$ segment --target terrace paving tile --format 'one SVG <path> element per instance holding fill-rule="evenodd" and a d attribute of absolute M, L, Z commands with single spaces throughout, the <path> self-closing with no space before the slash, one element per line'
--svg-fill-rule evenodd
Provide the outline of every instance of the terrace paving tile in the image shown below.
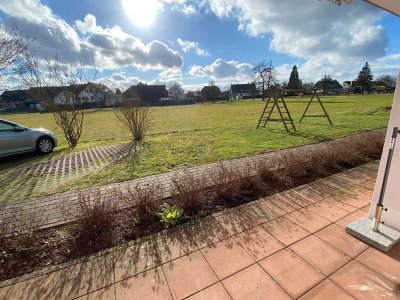
<path fill-rule="evenodd" d="M 269 299 L 291 299 L 287 293 L 258 265 L 257 264 L 249 267 L 229 277 L 222 281 L 223 284 L 233 299 L 255 299 L 253 300 L 262 299 L 266 299 L 267 294 Z"/>
<path fill-rule="evenodd" d="M 281 194 L 284 196 L 284 197 L 291 201 L 291 203 L 295 203 L 300 207 L 305 207 L 321 200 L 320 198 L 316 198 L 316 199 L 309 197 L 299 192 L 295 189 L 292 189 Z"/>
<path fill-rule="evenodd" d="M 352 213 L 358 210 L 358 208 L 344 203 L 340 201 L 337 201 L 331 198 L 330 198 L 325 201 L 328 202 L 330 204 L 334 205 L 334 206 L 342 209 L 350 213 Z"/>
<path fill-rule="evenodd" d="M 372 270 L 391 281 L 396 283 L 400 283 L 400 257 L 393 251 L 389 251 L 388 253 L 384 253 L 372 248 L 370 248 L 364 252 L 356 258 L 357 261 Z"/>
<path fill-rule="evenodd" d="M 216 220 L 207 220 L 193 225 L 189 225 L 187 228 L 189 235 L 189 240 L 194 243 L 200 248 L 206 247 L 207 246 L 220 241 L 229 237 L 228 231 L 223 228 Z"/>
<path fill-rule="evenodd" d="M 197 250 L 198 250 L 196 243 L 190 239 L 188 232 L 184 229 L 179 229 L 171 233 L 165 234 L 155 239 L 156 245 L 156 249 L 158 257 L 161 263 L 164 263 L 180 257 L 188 254 Z"/>
<path fill-rule="evenodd" d="M 357 211 L 343 218 L 335 223 L 345 228 L 348 225 L 355 221 L 367 216 L 368 214 L 368 213 L 362 210 L 357 210 Z"/>
<path fill-rule="evenodd" d="M 276 239 L 270 234 L 267 231 L 266 226 L 261 225 L 248 230 L 243 232 L 233 237 L 252 258 L 257 261 L 262 259 L 286 247 Z"/>
<path fill-rule="evenodd" d="M 229 239 L 222 241 L 207 247 L 200 250 L 214 271 L 217 275 L 219 279 L 223 279 L 247 267 L 255 262 L 237 242 L 233 238 L 229 238 Z"/>
<path fill-rule="evenodd" d="M 8 285 L 10 286 L 7 286 L 0 288 L 0 299 L 10 299 L 11 296 L 11 292 L 14 286 L 12 285 Z"/>
<path fill-rule="evenodd" d="M 83 300 L 109 300 L 116 299 L 115 292 L 115 285 L 113 285 L 91 293 L 78 298 L 76 299 Z"/>
<path fill-rule="evenodd" d="M 355 299 L 328 278 L 306 294 L 299 299 L 302 300 L 320 300 L 324 299 L 335 300 L 351 300 Z"/>
<path fill-rule="evenodd" d="M 161 267 L 159 267 L 150 270 L 120 282 L 115 285 L 116 299 L 124 299 L 128 300 L 133 299 L 144 299 L 148 300 L 152 299 L 156 300 L 163 299 L 172 299 L 168 286 Z"/>
<path fill-rule="evenodd" d="M 368 245 L 355 238 L 349 234 L 345 232 L 344 228 L 335 224 L 333 224 L 314 234 L 315 235 L 343 253 L 353 258 L 357 256 L 368 248 Z"/>
<path fill-rule="evenodd" d="M 399 299 L 400 295 L 395 290 L 397 285 L 364 266 L 354 260 L 352 262 L 333 275 L 331 279 L 343 289 L 357 299 Z"/>
<path fill-rule="evenodd" d="M 302 209 L 298 210 L 287 215 L 285 217 L 297 225 L 301 227 L 311 233 L 313 233 L 331 224 L 331 222 L 314 213 L 305 208 Z"/>
<path fill-rule="evenodd" d="M 285 199 L 277 194 L 270 198 L 269 201 L 273 206 L 276 212 L 277 211 L 280 215 L 285 214 L 287 214 L 296 210 L 297 209 L 301 208 L 300 207 L 299 205 L 296 205 Z"/>
<path fill-rule="evenodd" d="M 1 299 L 7 300 L 22 299 L 60 299 L 62 296 L 62 292 L 65 281 L 64 272 L 60 271 L 61 272 L 55 272 L 48 275 L 41 276 L 30 279 L 25 281 L 19 282 L 11 286 L 9 286 L 0 290 Z"/>
<path fill-rule="evenodd" d="M 327 276 L 331 274 L 339 269 L 351 260 L 350 257 L 345 255 L 334 248 L 325 242 L 314 236 L 310 236 L 290 246 L 290 249 L 294 251 L 298 255 L 321 272 L 323 274 Z"/>
<path fill-rule="evenodd" d="M 114 262 L 114 255 L 111 253 L 73 266 L 63 270 L 64 284 L 62 290 L 62 298 L 66 299 L 75 298 L 89 293 L 110 285 L 114 284 L 114 274 L 113 270 Z"/>
<path fill-rule="evenodd" d="M 309 235 L 309 233 L 284 217 L 282 217 L 271 221 L 265 224 L 265 227 L 268 233 L 269 233 L 273 236 L 279 241 L 283 244 L 287 246 L 294 243 L 303 238 Z"/>
<path fill-rule="evenodd" d="M 223 229 L 227 231 L 230 236 L 234 235 L 241 232 L 253 227 L 257 225 L 255 221 L 256 217 L 255 213 L 250 210 L 246 209 L 241 211 L 235 210 L 231 212 L 219 215 L 214 219 L 221 225 Z"/>
<path fill-rule="evenodd" d="M 115 260 L 115 265 L 114 269 L 115 275 L 115 281 L 117 282 L 160 265 L 161 263 L 156 250 L 156 244 L 154 240 L 150 240 L 143 243 L 126 248 L 118 251 L 114 254 Z"/>
<path fill-rule="evenodd" d="M 182 299 L 196 293 L 197 292 L 216 283 L 218 279 L 213 271 L 199 250 L 186 256 L 181 257 L 162 266 L 164 273 L 174 299 Z"/>
<path fill-rule="evenodd" d="M 348 211 L 338 207 L 326 201 L 322 201 L 308 207 L 308 210 L 332 222 L 335 222 L 351 213 Z"/>
<path fill-rule="evenodd" d="M 299 297 L 323 280 L 325 277 L 296 254 L 290 250 L 285 249 L 261 261 L 260 264 L 267 272 L 291 297 L 295 298 Z"/>
<path fill-rule="evenodd" d="M 217 283 L 212 286 L 205 289 L 187 298 L 187 300 L 231 300 L 231 298 L 221 283 Z"/>
<path fill-rule="evenodd" d="M 334 197 L 334 200 L 339 201 L 348 205 L 352 206 L 356 208 L 361 208 L 366 206 L 370 204 L 372 198 L 372 194 L 367 196 L 362 194 L 362 190 L 356 189 L 358 190 L 352 190 L 341 194 Z"/>
<path fill-rule="evenodd" d="M 367 212 L 368 214 L 370 210 L 370 205 L 364 207 L 360 210 Z"/>

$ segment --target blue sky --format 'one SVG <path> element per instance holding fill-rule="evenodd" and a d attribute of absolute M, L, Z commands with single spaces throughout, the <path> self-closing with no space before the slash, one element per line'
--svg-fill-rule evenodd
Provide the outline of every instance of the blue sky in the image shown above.
<path fill-rule="evenodd" d="M 361 0 L 354 0 L 351 5 L 336 6 L 328 1 L 308 0 L 148 0 L 71 0 L 67 1 L 51 0 L 0 0 L 0 16 L 3 27 L 15 24 L 23 31 L 38 38 L 34 46 L 39 59 L 50 58 L 57 52 L 62 64 L 73 65 L 81 60 L 89 69 L 93 60 L 100 71 L 96 79 L 111 87 L 125 89 L 139 81 L 170 84 L 178 82 L 187 89 L 197 89 L 212 79 L 223 88 L 232 83 L 252 81 L 251 64 L 264 60 L 272 60 L 280 82 L 287 81 L 293 64 L 298 65 L 301 78 L 305 81 L 316 81 L 328 72 L 340 81 L 353 79 L 366 61 L 370 62 L 375 75 L 385 74 L 396 75 L 400 66 L 400 19 L 380 10 Z"/>

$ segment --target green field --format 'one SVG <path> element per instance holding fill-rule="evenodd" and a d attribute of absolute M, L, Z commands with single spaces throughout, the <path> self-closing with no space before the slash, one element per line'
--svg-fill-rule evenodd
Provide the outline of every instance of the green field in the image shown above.
<path fill-rule="evenodd" d="M 309 98 L 287 98 L 287 103 L 298 131 L 287 135 L 281 123 L 274 123 L 266 128 L 256 130 L 257 121 L 265 104 L 260 100 L 213 103 L 184 106 L 156 107 L 151 109 L 152 126 L 148 133 L 142 150 L 137 154 L 116 162 L 101 170 L 84 175 L 65 182 L 61 181 L 49 188 L 31 188 L 25 193 L 16 192 L 27 179 L 37 183 L 38 178 L 24 178 L 24 174 L 18 174 L 20 184 L 13 184 L 0 188 L 0 196 L 6 190 L 10 193 L 10 189 L 15 189 L 12 200 L 84 187 L 128 180 L 139 177 L 168 171 L 178 168 L 197 165 L 259 153 L 299 145 L 313 143 L 358 132 L 385 127 L 387 126 L 393 95 L 368 95 L 364 96 L 327 96 L 322 98 L 334 124 L 330 126 L 325 118 L 306 119 L 299 125 L 299 120 Z M 89 110 L 85 118 L 85 125 L 79 146 L 73 152 L 99 145 L 120 144 L 129 141 L 129 134 L 116 120 L 113 109 Z M 12 171 L 32 163 L 51 160 L 67 153 L 67 145 L 62 133 L 55 124 L 52 115 L 48 113 L 44 114 L 35 113 L 33 114 L 4 114 L 0 117 L 30 127 L 44 127 L 55 132 L 59 139 L 59 146 L 53 155 L 47 157 L 35 156 L 10 160 L 3 160 L 0 164 L 0 176 L 6 174 L 8 182 L 12 182 L 11 175 Z M 310 112 L 321 112 L 316 103 Z M 0 202 L 11 199 L 4 199 L 0 197 Z"/>

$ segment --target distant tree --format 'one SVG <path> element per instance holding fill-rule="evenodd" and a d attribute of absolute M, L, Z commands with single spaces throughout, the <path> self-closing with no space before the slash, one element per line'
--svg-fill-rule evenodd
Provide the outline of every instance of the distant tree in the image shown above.
<path fill-rule="evenodd" d="M 202 96 L 205 101 L 211 101 L 216 100 L 220 97 L 221 93 L 221 91 L 219 87 L 214 85 L 210 85 L 202 88 L 201 93 Z"/>
<path fill-rule="evenodd" d="M 178 83 L 174 83 L 173 85 L 169 87 L 168 92 L 168 96 L 171 98 L 179 100 L 184 98 L 184 90 L 180 84 Z"/>
<path fill-rule="evenodd" d="M 379 84 L 383 84 L 389 87 L 390 87 L 394 88 L 396 85 L 396 81 L 397 83 L 396 77 L 389 75 L 380 75 L 380 76 L 376 78 L 375 83 Z"/>
<path fill-rule="evenodd" d="M 315 84 L 316 83 L 310 82 L 306 82 L 302 84 L 302 88 L 304 89 L 305 93 L 311 93 L 313 91 Z"/>
<path fill-rule="evenodd" d="M 258 95 L 258 91 L 256 87 L 256 83 L 255 81 L 251 83 L 250 88 L 250 94 L 254 102 L 255 97 Z"/>
<path fill-rule="evenodd" d="M 25 35 L 15 26 L 8 28 L 5 27 L 0 24 L 0 90 L 7 89 L 7 81 L 17 80 L 16 75 L 28 72 L 32 62 L 32 58 L 33 54 L 30 49 L 30 45 L 36 39 Z"/>
<path fill-rule="evenodd" d="M 257 82 L 262 92 L 262 99 L 264 102 L 266 94 L 266 93 L 270 88 L 276 84 L 277 84 L 276 72 L 275 68 L 274 68 L 271 60 L 269 61 L 263 61 L 256 64 L 253 64 L 252 71 L 256 76 L 257 78 Z"/>
<path fill-rule="evenodd" d="M 298 69 L 297 71 L 297 66 L 295 65 L 292 70 L 290 76 L 289 81 L 287 85 L 287 89 L 296 90 L 302 89 L 301 88 L 301 82 L 299 78 Z"/>
<path fill-rule="evenodd" d="M 324 74 L 324 75 L 320 81 L 319 82 L 322 88 L 323 94 L 326 94 L 327 90 L 328 90 L 332 83 L 333 79 L 331 74 Z"/>
<path fill-rule="evenodd" d="M 359 73 L 357 80 L 359 85 L 360 85 L 362 90 L 362 94 L 364 94 L 364 92 L 371 89 L 373 81 L 373 75 L 369 65 L 367 61 Z"/>
<path fill-rule="evenodd" d="M 215 80 L 210 80 L 209 82 L 209 86 L 215 86 L 216 85 Z"/>

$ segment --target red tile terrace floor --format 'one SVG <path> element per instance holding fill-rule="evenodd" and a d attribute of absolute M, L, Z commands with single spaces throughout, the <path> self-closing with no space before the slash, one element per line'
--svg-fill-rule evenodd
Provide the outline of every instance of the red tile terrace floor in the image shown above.
<path fill-rule="evenodd" d="M 0 299 L 208 299 L 400 299 L 400 244 L 385 255 L 347 234 L 344 229 L 347 224 L 367 214 L 369 202 L 371 198 L 378 164 L 368 164 L 271 197 L 261 199 L 249 204 L 205 218 L 199 223 L 176 227 L 140 244 L 111 250 L 80 262 L 76 261 L 9 281 L 0 283 Z"/>

